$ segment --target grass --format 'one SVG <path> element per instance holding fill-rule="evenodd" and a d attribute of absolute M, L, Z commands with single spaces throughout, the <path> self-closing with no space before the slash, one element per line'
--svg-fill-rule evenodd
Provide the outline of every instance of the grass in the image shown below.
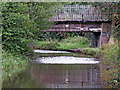
<path fill-rule="evenodd" d="M 103 45 L 102 49 L 101 47 L 101 56 L 98 56 L 102 59 L 100 60 L 101 66 L 101 76 L 102 80 L 105 84 L 106 88 L 110 88 L 117 87 L 120 85 L 119 78 L 120 80 L 119 73 L 120 61 L 119 54 L 118 56 L 119 50 L 118 43 L 113 44 L 115 45 L 109 45 L 107 44 Z"/>
<path fill-rule="evenodd" d="M 80 50 L 80 53 L 88 55 L 91 55 L 95 57 L 98 57 L 100 52 L 100 48 L 91 48 L 90 45 L 90 40 L 89 40 L 86 38 L 85 37 L 81 37 L 77 36 L 78 37 L 69 37 L 65 39 L 60 40 L 62 41 L 53 40 L 47 41 L 49 40 L 43 41 L 34 41 L 34 45 L 33 43 L 34 49 L 43 49 L 58 50 L 64 50 L 75 49 Z"/>
<path fill-rule="evenodd" d="M 90 48 L 90 44 L 89 46 L 90 41 L 86 38 L 80 37 L 69 37 L 65 39 L 64 39 L 61 41 L 60 42 L 51 40 L 52 41 L 34 41 L 34 48 L 37 49 L 58 49 L 56 50 L 65 49 L 78 49 L 80 48 L 84 54 L 88 54 L 93 55 L 100 58 L 100 60 L 101 66 L 100 64 L 101 70 L 101 78 L 104 83 L 105 83 L 107 88 L 110 87 L 118 87 L 118 86 L 120 83 L 117 79 L 119 79 L 118 75 L 119 75 L 120 60 L 118 56 L 119 50 L 118 44 L 117 42 L 113 45 L 104 44 L 102 48 Z M 5 51 L 3 51 L 2 58 L 2 71 L 3 81 L 6 77 L 10 77 L 11 75 L 21 71 L 24 70 L 26 65 L 30 59 L 30 58 L 26 57 L 28 56 L 18 55 L 14 56 L 14 55 Z"/>
<path fill-rule="evenodd" d="M 2 65 L 2 81 L 6 79 L 6 78 L 11 76 L 12 75 L 25 69 L 25 68 L 27 64 L 30 59 L 29 57 L 22 55 L 14 55 L 5 51 L 3 51 L 2 56 L 2 63 L 1 61 Z"/>
<path fill-rule="evenodd" d="M 64 39 L 60 42 L 59 43 L 60 46 L 56 47 L 59 49 L 59 48 L 62 49 L 72 49 L 83 48 L 90 47 L 90 42 L 87 38 L 79 37 L 69 37 L 66 39 Z"/>
<path fill-rule="evenodd" d="M 53 49 L 51 50 L 57 49 L 57 45 L 58 47 L 59 45 L 57 41 L 34 41 L 33 46 L 35 49 Z"/>
<path fill-rule="evenodd" d="M 53 40 L 55 41 L 52 40 L 48 41 L 49 40 L 43 41 L 34 41 L 34 46 L 33 44 L 35 50 L 36 49 L 43 49 L 58 50 L 64 50 L 75 49 L 80 50 L 80 54 L 81 53 L 94 56 L 96 57 L 100 56 L 98 55 L 100 52 L 100 48 L 91 48 L 90 45 L 90 40 L 86 39 L 88 38 L 82 37 L 76 36 L 78 37 L 69 37 L 65 39 L 63 39 L 60 41 Z"/>
<path fill-rule="evenodd" d="M 46 41 L 48 40 L 44 41 L 34 41 L 34 45 L 33 45 L 35 49 L 55 49 L 59 50 L 66 49 L 72 49 L 83 48 L 90 47 L 89 43 L 91 42 L 86 38 L 80 37 L 69 37 L 65 39 L 64 39 L 61 41 L 60 42 L 55 40 L 53 41 L 54 40 Z"/>
<path fill-rule="evenodd" d="M 94 56 L 98 57 L 100 53 L 100 48 L 84 48 L 82 49 L 84 54 L 94 55 Z"/>

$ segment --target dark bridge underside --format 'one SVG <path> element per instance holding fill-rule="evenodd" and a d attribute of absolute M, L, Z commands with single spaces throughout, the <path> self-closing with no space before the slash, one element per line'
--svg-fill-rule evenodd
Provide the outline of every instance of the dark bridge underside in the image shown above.
<path fill-rule="evenodd" d="M 93 32 L 89 30 L 84 30 L 86 29 L 83 30 L 73 29 L 51 29 L 47 30 L 43 30 L 46 32 Z"/>
<path fill-rule="evenodd" d="M 85 27 L 84 29 L 81 30 L 80 29 L 49 29 L 49 30 L 43 30 L 44 32 L 101 32 L 101 30 L 96 28 L 96 29 L 94 28 L 93 29 L 91 28 L 91 29 L 86 29 Z M 95 29 L 95 30 L 94 30 Z"/>

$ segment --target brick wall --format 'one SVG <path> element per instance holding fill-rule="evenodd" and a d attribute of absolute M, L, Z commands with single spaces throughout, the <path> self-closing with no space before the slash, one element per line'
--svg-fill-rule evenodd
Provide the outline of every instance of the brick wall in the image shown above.
<path fill-rule="evenodd" d="M 111 34 L 112 28 L 112 24 L 110 23 L 102 23 L 101 26 L 102 29 L 100 38 L 101 40 L 100 39 L 101 45 L 102 45 L 109 42 L 109 41 Z"/>

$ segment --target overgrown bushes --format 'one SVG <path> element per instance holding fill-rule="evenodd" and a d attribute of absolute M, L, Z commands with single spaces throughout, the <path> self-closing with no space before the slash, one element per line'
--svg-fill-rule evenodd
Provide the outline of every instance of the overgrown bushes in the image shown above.
<path fill-rule="evenodd" d="M 65 39 L 63 39 L 60 43 L 59 41 L 60 46 L 58 48 L 68 49 L 72 49 L 83 48 L 90 47 L 90 42 L 87 38 L 83 37 L 82 37 L 76 36 L 78 37 L 69 37 Z"/>
<path fill-rule="evenodd" d="M 17 72 L 18 72 L 25 69 L 25 67 L 30 59 L 30 58 L 24 55 L 22 55 L 16 54 L 18 55 L 13 55 L 13 54 L 6 51 L 3 51 L 2 54 L 2 62 L 1 60 L 2 66 L 2 72 L 3 80 L 8 76 L 10 76 L 16 73 Z"/>
<path fill-rule="evenodd" d="M 34 48 L 37 49 L 55 49 L 59 50 L 66 49 L 72 49 L 83 48 L 90 47 L 89 43 L 91 42 L 86 38 L 85 37 L 81 37 L 77 36 L 79 37 L 69 37 L 65 39 L 62 39 L 62 41 L 52 40 L 51 38 L 48 42 L 48 40 L 44 41 L 34 41 Z"/>
<path fill-rule="evenodd" d="M 119 54 L 118 56 L 119 50 L 118 44 L 117 41 L 114 45 L 110 45 L 106 44 L 101 48 L 101 54 L 102 52 L 100 59 L 101 57 L 101 66 L 102 64 L 101 68 L 102 72 L 101 71 L 102 82 L 103 80 L 107 87 L 108 84 L 108 87 L 118 87 L 119 83 L 120 84 L 119 80 L 120 78 L 119 76 L 120 72 L 119 74 L 120 68 L 119 69 L 120 65 L 120 61 Z"/>
<path fill-rule="evenodd" d="M 63 39 L 65 39 L 69 37 L 75 37 L 79 36 L 79 33 L 77 32 L 40 32 L 38 40 L 44 40 L 52 38 L 50 39 L 60 41 Z"/>
<path fill-rule="evenodd" d="M 24 54 L 30 51 L 29 45 L 31 41 L 31 39 L 33 36 L 33 31 L 32 33 L 33 27 L 33 25 L 29 17 L 29 15 L 26 10 L 28 9 L 27 4 L 19 3 L 14 3 L 8 2 L 10 3 L 2 3 L 2 43 L 3 49 L 4 49 L 11 52 L 15 52 L 19 53 Z"/>
<path fill-rule="evenodd" d="M 58 45 L 59 47 L 58 41 L 52 41 L 54 40 L 48 41 L 36 41 L 38 40 L 34 41 L 33 46 L 35 49 L 50 49 L 54 50 L 57 49 Z"/>
<path fill-rule="evenodd" d="M 30 59 L 29 60 L 28 54 L 29 56 L 31 52 L 33 52 L 32 48 L 30 48 L 31 41 L 37 38 L 38 37 L 38 33 L 42 28 L 42 30 L 50 27 L 52 23 L 53 22 L 48 22 L 48 20 L 52 15 L 53 10 L 54 12 L 54 7 L 56 4 L 57 3 L 47 2 L 48 3 L 44 2 L 0 2 L 1 14 L 1 19 L 2 23 L 0 23 L 2 27 L 1 26 L 2 34 L 2 47 L 4 51 L 3 50 L 2 57 L 2 71 L 3 69 L 2 75 L 6 77 L 8 75 L 14 74 L 14 72 L 16 72 L 22 69 L 23 68 L 25 68 L 25 66 Z"/>
<path fill-rule="evenodd" d="M 98 57 L 98 56 L 100 53 L 100 48 L 84 48 L 82 49 L 84 54 L 94 55 L 94 56 Z"/>
<path fill-rule="evenodd" d="M 40 30 L 49 29 L 52 23 L 53 22 L 48 22 L 48 20 L 51 16 L 52 18 L 52 12 L 54 11 L 54 7 L 55 7 L 57 3 L 47 2 L 28 2 L 2 2 L 1 4 L 0 2 L 0 6 L 2 9 L 1 11 L 2 15 L 2 45 L 3 49 L 8 51 L 12 53 L 13 52 L 15 52 L 21 54 L 29 54 L 27 53 L 31 52 L 30 44 L 32 40 L 38 38 L 38 37 Z"/>

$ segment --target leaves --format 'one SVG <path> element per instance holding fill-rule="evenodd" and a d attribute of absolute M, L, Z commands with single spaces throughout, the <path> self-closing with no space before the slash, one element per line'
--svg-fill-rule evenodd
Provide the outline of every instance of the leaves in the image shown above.
<path fill-rule="evenodd" d="M 11 52 L 16 51 L 14 52 L 23 53 L 27 53 L 31 52 L 31 50 L 29 46 L 31 42 L 32 38 L 33 39 L 39 38 L 38 37 L 40 33 L 40 30 L 49 29 L 52 23 L 47 20 L 52 16 L 52 12 L 54 11 L 53 7 L 57 4 L 53 3 L 49 3 L 37 2 L 8 2 L 4 3 L 1 3 L 2 9 L 2 28 L 3 26 L 2 33 L 2 39 L 3 49 L 8 50 Z"/>
<path fill-rule="evenodd" d="M 99 6 L 103 14 L 105 14 L 110 21 L 112 21 L 114 27 L 113 30 L 113 34 L 114 38 L 120 41 L 120 27 L 118 27 L 120 24 L 120 14 L 119 16 L 120 12 L 120 2 L 96 2 L 92 4 L 95 6 Z"/>

